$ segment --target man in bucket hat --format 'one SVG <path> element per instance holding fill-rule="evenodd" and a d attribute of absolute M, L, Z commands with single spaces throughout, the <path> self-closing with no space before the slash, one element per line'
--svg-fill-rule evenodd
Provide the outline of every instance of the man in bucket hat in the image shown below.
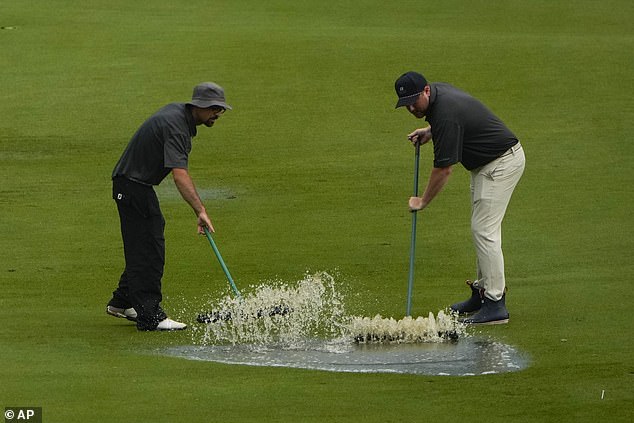
<path fill-rule="evenodd" d="M 476 280 L 467 282 L 471 290 L 471 297 L 464 302 L 453 304 L 450 309 L 461 314 L 474 314 L 461 321 L 470 324 L 491 324 L 508 323 L 509 315 L 505 303 L 506 287 L 502 249 L 501 225 L 512 194 L 524 171 L 525 161 L 524 153 L 519 141 L 503 122 L 479 101 L 470 95 L 446 83 L 428 83 L 424 76 L 416 72 L 407 72 L 396 79 L 395 88 L 398 98 L 396 107 L 404 107 L 418 119 L 425 118 L 430 126 L 418 129 L 409 134 L 408 138 L 414 145 L 423 144 L 433 139 L 434 149 L 434 166 L 422 197 L 411 197 L 409 201 L 410 211 L 424 210 L 449 180 L 453 165 L 459 162 L 471 173 L 471 229 L 477 257 Z"/>
<path fill-rule="evenodd" d="M 186 325 L 168 318 L 160 304 L 162 300 L 161 283 L 165 259 L 164 219 L 153 186 L 158 185 L 171 172 L 180 195 L 193 209 L 197 217 L 198 232 L 204 235 L 204 228 L 214 231 L 212 224 L 188 171 L 188 159 L 192 146 L 192 139 L 197 133 L 197 125 L 212 127 L 220 116 L 231 107 L 225 102 L 224 89 L 215 83 L 205 82 L 194 87 L 192 100 L 186 103 L 172 103 L 163 107 L 145 121 L 134 134 L 115 167 L 112 174 L 113 188 L 113 198 L 117 204 L 124 247 L 125 267 L 115 291 L 106 308 L 106 312 L 113 316 L 135 321 L 138 329 L 144 331 L 185 329 Z"/>

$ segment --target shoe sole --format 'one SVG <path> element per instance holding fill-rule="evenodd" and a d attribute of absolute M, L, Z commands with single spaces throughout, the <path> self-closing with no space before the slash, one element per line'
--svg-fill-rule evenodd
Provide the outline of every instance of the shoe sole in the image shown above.
<path fill-rule="evenodd" d="M 182 328 L 178 328 L 162 329 L 156 328 L 155 331 L 167 332 L 174 331 L 178 331 L 187 329 L 187 326 L 186 326 Z"/>
<path fill-rule="evenodd" d="M 471 311 L 461 311 L 455 310 L 450 308 L 450 311 L 459 315 L 460 316 L 465 316 L 472 315 L 479 311 L 479 309 Z"/>
<path fill-rule="evenodd" d="M 124 315 L 125 314 L 114 312 L 107 308 L 106 311 L 107 314 L 118 318 L 124 318 L 130 321 L 135 322 L 136 322 L 136 318 Z"/>
<path fill-rule="evenodd" d="M 507 324 L 509 321 L 509 319 L 504 319 L 500 320 L 484 322 L 462 322 L 471 325 L 494 325 Z"/>

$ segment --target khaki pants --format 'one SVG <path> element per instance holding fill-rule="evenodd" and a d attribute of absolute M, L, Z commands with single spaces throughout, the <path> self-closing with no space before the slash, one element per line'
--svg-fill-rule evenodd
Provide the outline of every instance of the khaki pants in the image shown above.
<path fill-rule="evenodd" d="M 471 171 L 471 187 L 472 209 L 471 227 L 477 256 L 477 280 L 473 285 L 485 289 L 485 295 L 490 299 L 496 301 L 501 299 L 505 291 L 504 260 L 502 250 L 502 236 L 501 225 L 513 192 L 523 173 L 525 165 L 525 158 L 522 146 L 518 143 L 499 158 L 488 164 Z"/>

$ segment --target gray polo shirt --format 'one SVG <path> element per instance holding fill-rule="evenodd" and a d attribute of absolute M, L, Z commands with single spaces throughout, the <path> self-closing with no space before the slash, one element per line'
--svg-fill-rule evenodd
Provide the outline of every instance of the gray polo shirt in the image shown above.
<path fill-rule="evenodd" d="M 499 157 L 510 148 L 519 142 L 515 135 L 507 128 L 503 122 L 478 100 L 466 93 L 446 83 L 431 83 L 430 104 L 426 114 L 426 121 L 431 125 L 432 129 L 434 148 L 434 167 L 441 168 L 450 166 L 459 162 L 468 170 L 472 170 L 489 163 Z"/>
<path fill-rule="evenodd" d="M 192 139 L 197 133 L 196 126 L 191 112 L 185 103 L 173 103 L 165 106 L 156 112 L 141 125 L 130 141 L 118 162 L 113 170 L 112 177 L 122 176 L 134 181 L 147 185 L 157 185 L 170 173 L 173 168 L 188 168 L 188 157 L 192 147 Z"/>

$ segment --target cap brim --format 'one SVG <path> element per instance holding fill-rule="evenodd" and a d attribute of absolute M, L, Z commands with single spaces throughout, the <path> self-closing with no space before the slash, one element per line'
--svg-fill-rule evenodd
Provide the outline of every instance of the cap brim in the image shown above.
<path fill-rule="evenodd" d="M 224 102 L 216 100 L 212 101 L 190 100 L 187 104 L 193 105 L 197 107 L 204 108 L 208 108 L 216 106 L 217 107 L 222 107 L 222 108 L 231 110 L 233 108 Z"/>
<path fill-rule="evenodd" d="M 417 93 L 417 94 L 400 98 L 399 99 L 396 104 L 395 108 L 398 108 L 404 106 L 408 106 L 414 104 L 417 100 L 420 94 L 421 93 Z"/>

